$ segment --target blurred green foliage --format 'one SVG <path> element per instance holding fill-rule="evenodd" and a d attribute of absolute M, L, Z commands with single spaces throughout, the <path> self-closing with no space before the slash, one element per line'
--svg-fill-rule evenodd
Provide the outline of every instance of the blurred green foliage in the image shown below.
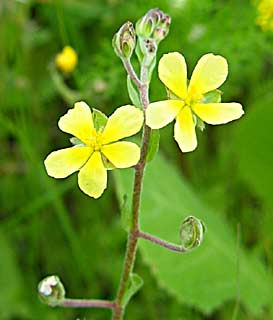
<path fill-rule="evenodd" d="M 177 50 L 184 54 L 191 72 L 199 57 L 208 52 L 218 53 L 226 57 L 229 63 L 229 78 L 221 89 L 225 92 L 221 100 L 242 102 L 246 113 L 243 119 L 225 126 L 209 127 L 199 137 L 199 148 L 191 154 L 181 154 L 172 138 L 173 130 L 172 125 L 161 131 L 160 154 L 149 164 L 145 181 L 142 214 L 143 229 L 177 242 L 179 223 L 187 215 L 192 214 L 203 219 L 209 228 L 204 244 L 194 252 L 183 256 L 168 252 L 141 241 L 136 270 L 144 280 L 144 286 L 129 305 L 127 320 L 182 319 L 196 320 L 207 319 L 227 320 L 232 318 L 236 302 L 241 302 L 237 319 L 273 320 L 272 283 L 273 253 L 273 203 L 272 199 L 273 175 L 273 128 L 271 123 L 273 115 L 273 33 L 261 31 L 255 22 L 257 13 L 254 4 L 247 0 L 162 0 L 156 1 L 90 0 L 1 0 L 0 5 L 0 173 L 1 180 L 0 209 L 0 320 L 108 319 L 111 313 L 101 310 L 74 310 L 52 309 L 41 304 L 37 297 L 36 288 L 40 279 L 49 274 L 58 274 L 63 281 L 70 297 L 113 298 L 118 284 L 127 235 L 122 231 L 116 186 L 120 197 L 131 192 L 127 174 L 111 176 L 108 189 L 100 200 L 92 200 L 79 191 L 75 175 L 60 182 L 47 177 L 42 161 L 50 151 L 69 145 L 68 137 L 57 130 L 57 121 L 77 98 L 85 99 L 90 105 L 108 114 L 120 105 L 129 103 L 125 73 L 111 46 L 112 36 L 125 20 L 135 21 L 152 7 L 157 6 L 172 16 L 172 26 L 168 37 L 160 46 L 160 53 Z M 71 91 L 65 92 L 58 86 L 52 65 L 56 55 L 66 45 L 70 45 L 78 52 L 79 62 L 74 74 L 63 77 Z M 165 91 L 155 72 L 151 88 L 151 101 L 165 98 Z M 240 247 L 237 251 L 237 227 L 240 223 Z"/>

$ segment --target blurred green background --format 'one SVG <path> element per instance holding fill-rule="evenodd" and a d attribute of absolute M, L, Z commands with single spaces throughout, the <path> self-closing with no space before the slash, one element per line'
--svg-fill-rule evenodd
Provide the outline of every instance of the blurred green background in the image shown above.
<path fill-rule="evenodd" d="M 246 113 L 243 118 L 230 124 L 217 127 L 208 126 L 204 132 L 198 135 L 199 147 L 195 152 L 182 155 L 173 139 L 173 125 L 161 131 L 160 153 L 147 168 L 141 215 L 143 229 L 178 243 L 178 224 L 188 215 L 192 214 L 203 219 L 207 225 L 208 231 L 203 245 L 192 253 L 181 256 L 141 241 L 136 270 L 144 279 L 145 285 L 129 305 L 126 319 L 134 320 L 179 319 L 199 320 L 204 319 L 219 320 L 240 319 L 273 320 L 273 199 L 272 195 L 273 179 L 273 30 L 262 30 L 256 23 L 258 13 L 256 3 L 245 0 L 162 0 L 158 1 L 94 0 L 1 0 L 0 5 L 0 194 L 0 320 L 110 319 L 110 312 L 102 310 L 76 310 L 52 309 L 39 302 L 36 291 L 38 281 L 48 274 L 58 274 L 63 281 L 70 297 L 114 298 L 120 275 L 127 236 L 121 227 L 118 198 L 130 192 L 132 169 L 109 175 L 108 188 L 100 200 L 90 199 L 78 189 L 76 175 L 59 181 L 47 177 L 42 161 L 49 152 L 69 145 L 68 136 L 57 129 L 57 121 L 77 99 L 84 99 L 92 106 L 109 114 L 118 106 L 130 103 L 126 87 L 126 74 L 111 47 L 112 34 L 127 20 L 135 21 L 153 7 L 158 7 L 172 16 L 171 30 L 166 40 L 160 45 L 159 56 L 168 51 L 179 51 L 185 55 L 190 73 L 199 58 L 210 51 L 225 56 L 229 63 L 229 78 L 221 88 L 224 93 L 222 101 L 236 101 L 242 103 Z M 77 52 L 79 61 L 75 70 L 70 76 L 64 76 L 53 68 L 55 56 L 66 45 L 71 45 Z M 165 98 L 165 90 L 155 71 L 151 87 L 151 102 Z"/>

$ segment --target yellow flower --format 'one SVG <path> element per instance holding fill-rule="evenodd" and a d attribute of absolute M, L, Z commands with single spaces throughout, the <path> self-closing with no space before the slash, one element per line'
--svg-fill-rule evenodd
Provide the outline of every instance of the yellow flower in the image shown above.
<path fill-rule="evenodd" d="M 77 54 L 73 48 L 69 46 L 65 46 L 62 51 L 61 53 L 57 54 L 55 61 L 56 64 L 58 68 L 62 71 L 66 73 L 68 73 L 72 72 L 75 68 L 77 64 L 78 60 Z"/>
<path fill-rule="evenodd" d="M 258 5 L 257 10 L 258 8 L 259 15 L 257 19 L 257 24 L 260 25 L 263 30 L 273 30 L 273 0 L 261 0 Z"/>
<path fill-rule="evenodd" d="M 223 124 L 241 117 L 244 113 L 242 106 L 238 103 L 207 103 L 206 94 L 218 88 L 226 79 L 228 72 L 228 67 L 226 59 L 221 56 L 216 56 L 210 53 L 203 56 L 198 62 L 194 70 L 189 85 L 187 78 L 187 68 L 185 60 L 183 56 L 177 52 L 172 52 L 163 56 L 159 63 L 159 78 L 169 90 L 170 95 L 173 99 L 151 103 L 147 109 L 147 125 L 154 129 L 158 129 L 164 127 L 175 119 L 174 136 L 182 152 L 189 152 L 194 150 L 197 146 L 197 141 L 195 129 L 196 124 L 202 120 L 210 125 Z"/>
<path fill-rule="evenodd" d="M 90 196 L 96 198 L 100 197 L 105 189 L 107 184 L 107 170 L 110 166 L 118 168 L 125 168 L 133 166 L 138 163 L 140 156 L 140 149 L 135 143 L 124 141 L 121 142 L 117 140 L 136 134 L 141 129 L 143 122 L 143 112 L 135 107 L 130 105 L 123 106 L 119 108 L 105 121 L 106 123 L 98 128 L 95 123 L 89 106 L 84 102 L 77 102 L 74 107 L 61 117 L 58 123 L 60 129 L 65 132 L 71 134 L 79 140 L 78 144 L 72 147 L 52 152 L 45 160 L 45 165 L 48 175 L 57 178 L 64 178 L 79 170 L 78 179 L 78 183 L 81 190 Z"/>

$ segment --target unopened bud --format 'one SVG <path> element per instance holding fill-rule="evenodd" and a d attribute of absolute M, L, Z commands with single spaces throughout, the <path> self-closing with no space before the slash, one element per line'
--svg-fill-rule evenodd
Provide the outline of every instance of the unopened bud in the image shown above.
<path fill-rule="evenodd" d="M 151 36 L 155 26 L 155 23 L 152 17 L 147 14 L 136 22 L 136 32 L 138 36 L 144 38 L 148 38 Z"/>
<path fill-rule="evenodd" d="M 153 34 L 153 38 L 157 40 L 158 41 L 162 41 L 166 36 L 166 32 L 167 34 L 166 30 L 162 29 L 164 28 L 157 27 L 154 32 Z"/>
<path fill-rule="evenodd" d="M 202 221 L 198 219 L 193 216 L 188 216 L 182 223 L 180 229 L 180 234 L 181 244 L 183 248 L 187 251 L 191 250 L 199 246 L 203 240 L 203 238 L 205 231 L 205 227 Z"/>
<path fill-rule="evenodd" d="M 121 58 L 130 58 L 134 50 L 136 43 L 136 36 L 134 28 L 132 23 L 128 21 L 120 28 L 118 32 L 114 35 L 112 43 L 116 54 Z"/>
<path fill-rule="evenodd" d="M 38 286 L 38 293 L 40 298 L 42 302 L 48 305 L 53 307 L 58 305 L 64 300 L 65 296 L 65 290 L 63 285 L 58 276 L 54 275 L 47 277 L 40 281 L 39 285 Z"/>
<path fill-rule="evenodd" d="M 163 12 L 157 8 L 148 11 L 147 14 L 142 17 L 136 24 L 136 32 L 139 37 L 144 38 L 151 38 L 159 42 L 165 38 L 167 36 L 169 29 L 171 21 L 171 18 Z"/>

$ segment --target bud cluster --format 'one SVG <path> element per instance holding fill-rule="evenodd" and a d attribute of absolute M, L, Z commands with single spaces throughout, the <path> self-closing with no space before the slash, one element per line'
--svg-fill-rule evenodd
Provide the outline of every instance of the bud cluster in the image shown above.
<path fill-rule="evenodd" d="M 171 22 L 171 17 L 166 14 L 157 8 L 156 9 L 152 9 L 147 12 L 147 14 L 142 17 L 136 24 L 136 32 L 138 36 L 145 39 L 150 38 L 155 40 L 157 44 L 164 39 L 167 35 L 168 34 Z"/>
<path fill-rule="evenodd" d="M 203 240 L 203 237 L 206 229 L 202 221 L 198 219 L 193 216 L 188 216 L 182 223 L 180 229 L 180 234 L 181 244 L 183 248 L 187 251 L 191 250 L 199 246 Z"/>
<path fill-rule="evenodd" d="M 136 31 L 134 28 L 133 24 L 129 21 L 123 24 L 116 34 L 114 35 L 112 43 L 116 54 L 122 59 L 130 59 L 136 46 L 136 36 L 138 36 L 138 40 L 136 52 L 141 62 L 145 56 L 147 58 L 145 62 L 149 65 L 153 60 L 156 54 L 158 45 L 167 35 L 169 31 L 171 20 L 170 16 L 169 16 L 157 8 L 148 11 L 136 24 Z"/>

